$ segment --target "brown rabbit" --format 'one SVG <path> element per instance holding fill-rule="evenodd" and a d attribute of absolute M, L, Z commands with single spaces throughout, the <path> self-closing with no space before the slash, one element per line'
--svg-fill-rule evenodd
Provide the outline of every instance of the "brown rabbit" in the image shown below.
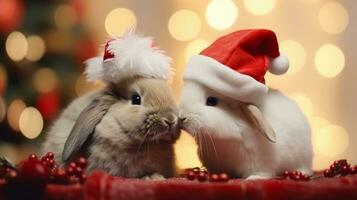
<path fill-rule="evenodd" d="M 52 151 L 59 162 L 66 163 L 80 155 L 87 156 L 89 163 L 87 170 L 98 169 L 103 170 L 113 175 L 129 177 L 141 177 L 159 174 L 165 177 L 173 176 L 175 171 L 175 162 L 173 145 L 180 133 L 178 125 L 178 110 L 170 88 L 165 79 L 139 75 L 122 78 L 115 82 L 111 75 L 107 88 L 81 97 L 73 101 L 61 115 L 49 132 L 43 147 L 43 151 Z M 129 37 L 134 36 L 130 35 L 120 39 L 122 43 Z M 130 62 L 139 66 L 141 62 Z M 131 38 L 130 44 L 136 45 Z M 99 64 L 98 59 L 94 63 Z M 114 63 L 115 59 L 110 61 Z"/>

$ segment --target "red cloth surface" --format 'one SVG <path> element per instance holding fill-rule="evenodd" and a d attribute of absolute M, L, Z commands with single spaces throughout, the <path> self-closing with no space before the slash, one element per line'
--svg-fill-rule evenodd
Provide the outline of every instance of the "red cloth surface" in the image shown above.
<path fill-rule="evenodd" d="M 292 200 L 297 199 L 301 200 L 318 199 L 323 199 L 327 200 L 334 199 L 345 200 L 343 199 L 357 200 L 357 175 L 334 178 L 322 178 L 309 181 L 277 180 L 265 180 L 247 181 L 239 179 L 231 180 L 225 183 L 218 183 L 190 181 L 183 178 L 176 178 L 160 181 L 149 181 L 137 179 L 128 179 L 110 176 L 102 172 L 93 172 L 88 178 L 84 185 L 58 185 L 48 184 L 44 192 L 44 199 L 49 200 L 60 200 L 65 199 L 72 200 L 79 200 L 83 199 L 90 200 L 100 199 L 101 200 L 119 199 L 131 200 L 135 199 L 156 200 L 162 200 L 166 199 L 175 200 L 180 200 L 185 199 L 190 200 L 205 199 L 209 200 L 218 199 L 240 199 L 259 200 L 263 199 L 272 200 L 287 199 Z M 3 191 L 4 182 L 0 181 L 0 199 L 4 199 Z"/>

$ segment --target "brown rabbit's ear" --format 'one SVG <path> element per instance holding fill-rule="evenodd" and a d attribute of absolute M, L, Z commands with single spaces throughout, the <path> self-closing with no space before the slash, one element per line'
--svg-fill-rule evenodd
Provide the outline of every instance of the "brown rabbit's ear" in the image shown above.
<path fill-rule="evenodd" d="M 111 106 L 117 99 L 113 96 L 107 93 L 106 93 L 94 99 L 80 114 L 73 127 L 69 136 L 66 141 L 64 146 L 64 150 L 62 155 L 62 159 L 65 163 L 67 161 L 80 150 L 83 145 L 90 137 L 93 133 L 95 128 L 100 122 Z"/>
<path fill-rule="evenodd" d="M 246 111 L 248 116 L 252 121 L 261 134 L 267 139 L 271 142 L 275 143 L 276 141 L 276 135 L 274 131 L 269 122 L 265 119 L 263 115 L 257 106 L 250 104 L 248 106 L 247 104 Z"/>

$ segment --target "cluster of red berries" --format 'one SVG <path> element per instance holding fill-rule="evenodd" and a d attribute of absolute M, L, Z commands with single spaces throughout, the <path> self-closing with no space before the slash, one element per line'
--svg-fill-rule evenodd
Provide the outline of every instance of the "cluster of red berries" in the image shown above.
<path fill-rule="evenodd" d="M 287 171 L 287 170 L 283 172 L 283 175 L 284 179 L 289 179 L 299 181 L 306 181 L 310 180 L 310 176 L 299 171 Z"/>
<path fill-rule="evenodd" d="M 212 182 L 226 182 L 229 180 L 229 176 L 225 173 L 215 174 L 217 173 L 208 173 L 207 170 L 196 167 L 197 168 L 190 168 L 185 170 L 185 177 L 189 180 L 197 180 L 201 182 L 209 181 Z"/>
<path fill-rule="evenodd" d="M 329 169 L 326 169 L 324 172 L 324 176 L 327 177 L 334 177 L 339 175 L 344 176 L 349 175 L 353 175 L 357 174 L 357 165 L 352 166 L 348 163 L 346 159 L 341 159 L 343 160 L 338 160 L 331 164 Z"/>
<path fill-rule="evenodd" d="M 52 152 L 48 152 L 47 154 L 40 159 L 34 154 L 30 154 L 27 160 L 22 161 L 17 167 L 11 167 L 10 165 L 6 165 L 0 166 L 0 177 L 4 177 L 8 183 L 39 183 L 43 184 L 50 183 L 69 184 L 76 183 L 83 183 L 86 178 L 84 171 L 87 164 L 87 160 L 83 157 L 78 158 L 75 162 L 68 163 L 70 164 L 64 168 L 57 165 L 54 159 L 54 155 Z"/>

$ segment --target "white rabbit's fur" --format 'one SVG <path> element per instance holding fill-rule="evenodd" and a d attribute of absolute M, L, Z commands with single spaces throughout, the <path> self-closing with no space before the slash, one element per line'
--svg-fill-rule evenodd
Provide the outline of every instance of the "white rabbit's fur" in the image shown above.
<path fill-rule="evenodd" d="M 269 178 L 283 173 L 284 170 L 298 170 L 311 175 L 312 153 L 312 147 L 310 135 L 310 127 L 304 115 L 296 103 L 289 99 L 277 90 L 270 89 L 259 108 L 276 133 L 276 143 L 269 142 L 262 134 L 258 133 L 256 128 L 248 121 L 243 109 L 246 104 L 221 95 L 196 82 L 187 80 L 185 84 L 181 101 L 180 110 L 180 117 L 184 119 L 183 128 L 194 136 L 198 145 L 198 150 L 199 156 L 203 164 L 212 172 L 226 172 L 233 176 L 251 179 L 264 178 Z M 211 96 L 217 97 L 219 100 L 218 106 L 206 106 L 206 99 Z"/>

